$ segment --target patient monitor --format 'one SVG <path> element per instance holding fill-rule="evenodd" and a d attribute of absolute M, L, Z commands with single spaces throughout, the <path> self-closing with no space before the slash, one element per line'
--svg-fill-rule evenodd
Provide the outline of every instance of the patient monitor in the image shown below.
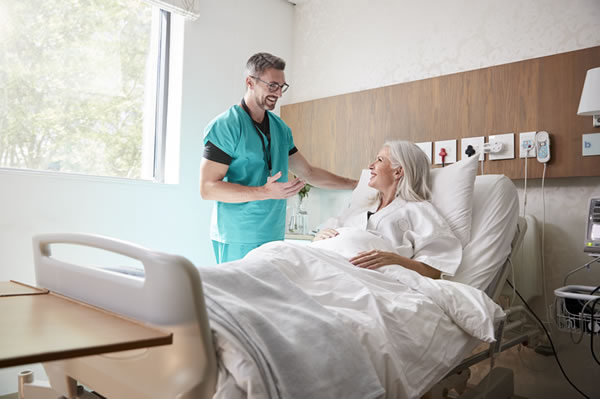
<path fill-rule="evenodd" d="M 585 244 L 584 251 L 591 256 L 600 257 L 600 198 L 591 198 L 590 203 Z"/>

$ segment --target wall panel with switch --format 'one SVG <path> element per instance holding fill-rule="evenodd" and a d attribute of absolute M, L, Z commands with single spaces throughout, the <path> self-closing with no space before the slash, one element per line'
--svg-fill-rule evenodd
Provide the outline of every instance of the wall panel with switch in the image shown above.
<path fill-rule="evenodd" d="M 486 137 L 514 131 L 514 155 L 510 159 L 490 160 L 489 156 L 485 157 L 485 173 L 503 173 L 512 178 L 522 178 L 524 174 L 524 160 L 519 157 L 520 132 L 546 131 L 550 134 L 551 156 L 546 173 L 546 177 L 600 176 L 600 155 L 583 156 L 583 134 L 600 133 L 600 127 L 592 127 L 592 116 L 577 116 L 578 108 L 586 74 L 589 69 L 600 66 L 600 46 L 580 50 L 470 71 L 282 106 L 280 115 L 292 129 L 296 146 L 312 164 L 342 175 L 358 178 L 361 170 L 371 162 L 385 140 L 402 139 L 420 143 L 457 140 L 455 159 L 463 159 L 462 138 Z M 528 178 L 540 178 L 544 166 L 533 159 L 528 163 Z"/>

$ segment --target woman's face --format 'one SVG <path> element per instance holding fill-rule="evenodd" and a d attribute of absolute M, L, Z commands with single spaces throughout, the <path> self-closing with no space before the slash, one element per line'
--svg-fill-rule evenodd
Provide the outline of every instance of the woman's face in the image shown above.
<path fill-rule="evenodd" d="M 403 175 L 403 171 L 401 167 L 394 169 L 392 166 L 389 157 L 389 151 L 388 147 L 382 147 L 377 156 L 374 162 L 372 162 L 369 166 L 371 173 L 371 177 L 368 184 L 371 187 L 383 192 L 393 189 L 395 190 L 396 184 Z"/>

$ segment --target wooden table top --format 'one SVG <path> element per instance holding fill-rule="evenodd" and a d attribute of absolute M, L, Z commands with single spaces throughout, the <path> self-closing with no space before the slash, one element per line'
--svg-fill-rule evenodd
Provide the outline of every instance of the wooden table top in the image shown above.
<path fill-rule="evenodd" d="M 102 309 L 41 289 L 12 281 L 0 283 L 0 368 L 84 356 L 163 345 L 172 343 L 172 334 Z"/>

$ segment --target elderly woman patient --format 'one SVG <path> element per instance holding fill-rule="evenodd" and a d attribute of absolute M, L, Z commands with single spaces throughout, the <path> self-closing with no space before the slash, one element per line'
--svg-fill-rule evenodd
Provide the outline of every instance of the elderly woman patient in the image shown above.
<path fill-rule="evenodd" d="M 378 195 L 367 206 L 359 207 L 352 206 L 338 217 L 325 222 L 311 245 L 325 249 L 336 250 L 335 240 L 339 244 L 351 237 L 361 237 L 361 243 L 368 242 L 367 246 L 355 245 L 361 251 L 349 257 L 348 261 L 359 267 L 373 269 L 389 265 L 411 269 L 426 277 L 439 278 L 443 275 L 454 275 L 462 259 L 462 246 L 445 220 L 431 203 L 430 176 L 429 160 L 423 151 L 413 143 L 402 141 L 391 141 L 384 144 L 376 158 L 369 166 L 371 176 L 368 185 L 378 191 Z"/>

